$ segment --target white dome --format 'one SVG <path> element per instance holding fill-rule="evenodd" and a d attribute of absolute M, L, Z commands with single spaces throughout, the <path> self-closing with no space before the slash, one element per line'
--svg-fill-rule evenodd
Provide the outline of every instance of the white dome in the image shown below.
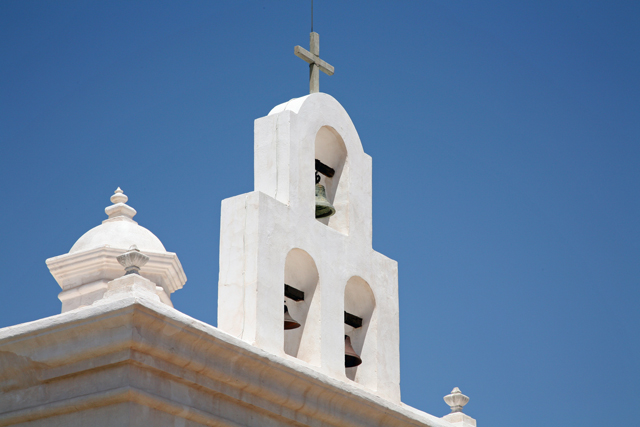
<path fill-rule="evenodd" d="M 114 204 L 106 208 L 105 211 L 109 217 L 100 225 L 93 228 L 80 237 L 72 247 L 69 252 L 70 254 L 87 251 L 101 247 L 108 247 L 121 249 L 124 251 L 128 250 L 132 245 L 136 245 L 140 251 L 162 253 L 166 251 L 160 240 L 151 232 L 147 229 L 137 224 L 132 218 L 137 212 L 131 207 L 126 204 L 128 198 L 119 187 L 111 198 L 111 200 Z"/>
<path fill-rule="evenodd" d="M 121 221 L 109 221 L 95 227 L 87 232 L 81 237 L 76 242 L 68 253 L 73 253 L 85 251 L 105 246 L 122 249 L 124 251 L 128 250 L 133 244 L 137 245 L 138 249 L 143 252 L 147 251 L 152 252 L 166 252 L 165 248 L 161 242 L 152 232 L 133 221 L 119 220 Z"/>

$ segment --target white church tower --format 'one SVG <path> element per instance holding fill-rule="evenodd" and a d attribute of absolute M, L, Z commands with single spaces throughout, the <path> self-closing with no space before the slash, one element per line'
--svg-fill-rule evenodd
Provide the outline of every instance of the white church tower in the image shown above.
<path fill-rule="evenodd" d="M 441 418 L 421 412 L 400 402 L 398 274 L 397 263 L 372 249 L 372 164 L 345 109 L 332 97 L 319 91 L 319 70 L 332 75 L 334 68 L 319 58 L 319 36 L 312 32 L 310 52 L 296 46 L 295 53 L 310 64 L 310 94 L 274 107 L 268 115 L 255 121 L 254 191 L 222 201 L 217 328 L 190 317 L 172 306 L 170 295 L 184 286 L 187 278 L 175 253 L 167 252 L 158 237 L 132 219 L 137 212 L 127 204 L 129 198 L 118 188 L 105 211 L 108 218 L 79 238 L 67 254 L 47 259 L 47 265 L 61 288 L 61 314 L 0 330 L 0 426 L 58 426 L 303 427 L 385 427 L 475 427 L 476 421 L 461 411 L 469 399 L 456 388 L 444 398 L 452 412 Z"/>
<path fill-rule="evenodd" d="M 347 113 L 335 99 L 325 93 L 315 93 L 277 106 L 267 116 L 255 121 L 254 163 L 255 191 L 222 202 L 218 312 L 218 325 L 221 330 L 275 354 L 300 361 L 333 378 L 348 378 L 388 399 L 400 402 L 397 263 L 372 249 L 372 159 L 364 151 L 356 130 Z M 327 199 L 335 208 L 335 215 L 316 219 L 316 176 L 321 177 L 319 182 L 326 190 Z M 353 349 L 361 356 L 362 364 L 345 370 L 345 335 L 349 336 Z M 291 316 L 302 326 L 291 330 L 283 330 L 283 299 Z M 304 297 L 298 300 L 287 291 L 292 288 L 302 292 Z M 353 325 L 345 324 L 345 319 L 357 319 Z"/>

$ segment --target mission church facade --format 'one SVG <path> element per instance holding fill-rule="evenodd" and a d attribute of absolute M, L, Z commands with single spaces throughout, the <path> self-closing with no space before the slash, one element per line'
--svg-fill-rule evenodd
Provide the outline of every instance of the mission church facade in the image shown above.
<path fill-rule="evenodd" d="M 82 236 L 67 253 L 47 260 L 48 267 L 61 288 L 62 314 L 0 330 L 0 425 L 43 426 L 391 426 L 474 427 L 476 422 L 461 411 L 468 400 L 457 388 L 445 398 L 453 412 L 441 419 L 402 404 L 400 396 L 399 316 L 397 263 L 372 249 L 372 164 L 346 111 L 332 96 L 319 92 L 318 71 L 333 74 L 333 67 L 319 59 L 319 37 L 311 32 L 311 52 L 296 46 L 296 54 L 310 64 L 310 95 L 288 101 L 255 122 L 254 191 L 222 201 L 217 328 L 194 319 L 173 308 L 170 295 L 184 286 L 187 279 L 176 253 L 167 252 L 159 238 L 133 220 L 136 213 L 119 187 L 105 210 L 108 218 Z"/>

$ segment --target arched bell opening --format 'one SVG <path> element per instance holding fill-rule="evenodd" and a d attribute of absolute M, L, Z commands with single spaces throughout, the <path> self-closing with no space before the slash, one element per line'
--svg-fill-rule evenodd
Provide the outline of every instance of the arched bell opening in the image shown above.
<path fill-rule="evenodd" d="M 315 156 L 317 168 L 316 183 L 322 186 L 326 195 L 326 200 L 335 210 L 335 214 L 317 220 L 346 235 L 349 233 L 349 200 L 348 175 L 349 171 L 347 159 L 347 152 L 345 144 L 342 138 L 335 129 L 325 125 L 317 132 L 315 140 Z"/>
<path fill-rule="evenodd" d="M 302 249 L 294 248 L 287 255 L 285 262 L 285 282 L 284 299 L 290 317 L 301 326 L 285 330 L 283 326 L 284 340 L 284 353 L 320 367 L 320 298 L 315 298 L 319 277 L 317 267 L 312 257 Z"/>
<path fill-rule="evenodd" d="M 362 278 L 354 276 L 347 283 L 345 287 L 344 303 L 345 319 L 345 335 L 349 337 L 352 348 L 362 361 L 360 365 L 353 367 L 345 367 L 345 373 L 348 378 L 369 387 L 375 389 L 377 384 L 377 322 L 375 297 L 368 283 Z"/>

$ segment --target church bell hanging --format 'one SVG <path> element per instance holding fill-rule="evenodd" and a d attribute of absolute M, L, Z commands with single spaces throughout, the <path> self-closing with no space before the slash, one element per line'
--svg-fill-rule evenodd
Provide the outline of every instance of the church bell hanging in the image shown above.
<path fill-rule="evenodd" d="M 331 216 L 335 214 L 336 210 L 326 197 L 326 193 L 324 185 L 319 184 L 320 180 L 320 176 L 316 171 L 315 181 L 316 179 L 315 196 L 315 207 L 316 205 L 315 216 L 317 218 L 323 218 Z"/>
<path fill-rule="evenodd" d="M 347 335 L 345 335 L 345 367 L 349 368 L 351 367 L 355 367 L 361 364 L 362 360 L 358 354 L 356 353 L 351 344 L 350 337 Z"/>
<path fill-rule="evenodd" d="M 293 319 L 289 313 L 287 306 L 285 302 L 284 309 L 284 329 L 287 330 L 295 329 L 301 326 L 300 323 Z"/>

